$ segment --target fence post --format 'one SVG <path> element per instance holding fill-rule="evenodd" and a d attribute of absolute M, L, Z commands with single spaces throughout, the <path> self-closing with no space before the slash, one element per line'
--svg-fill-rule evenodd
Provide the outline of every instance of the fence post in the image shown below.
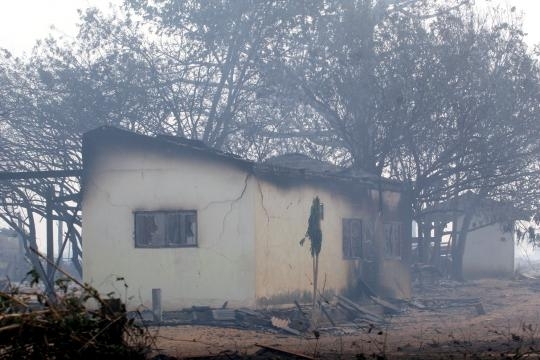
<path fill-rule="evenodd" d="M 152 307 L 154 322 L 161 323 L 162 321 L 162 306 L 161 301 L 162 298 L 161 293 L 161 289 L 152 289 Z"/>

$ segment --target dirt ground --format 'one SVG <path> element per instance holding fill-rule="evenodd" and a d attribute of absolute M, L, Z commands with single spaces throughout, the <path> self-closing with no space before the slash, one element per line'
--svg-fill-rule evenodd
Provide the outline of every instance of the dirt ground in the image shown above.
<path fill-rule="evenodd" d="M 321 329 L 318 340 L 312 331 L 302 336 L 286 335 L 266 330 L 255 331 L 226 328 L 197 326 L 176 326 L 153 328 L 157 336 L 157 345 L 161 353 L 180 358 L 211 356 L 221 354 L 230 359 L 232 354 L 249 356 L 261 349 L 254 344 L 262 344 L 300 353 L 317 358 L 357 358 L 413 358 L 417 359 L 436 358 L 540 358 L 540 290 L 540 280 L 523 279 L 519 280 L 485 280 L 462 283 L 442 282 L 436 286 L 429 286 L 416 290 L 415 299 L 435 299 L 479 298 L 485 311 L 484 315 L 478 315 L 478 309 L 472 306 L 419 309 L 408 305 L 400 315 L 387 316 L 388 324 L 373 329 L 367 326 L 361 329 L 345 326 Z"/>

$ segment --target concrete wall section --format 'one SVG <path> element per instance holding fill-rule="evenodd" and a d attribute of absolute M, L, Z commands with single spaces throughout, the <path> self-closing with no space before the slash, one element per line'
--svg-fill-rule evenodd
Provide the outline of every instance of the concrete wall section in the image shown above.
<path fill-rule="evenodd" d="M 252 306 L 255 302 L 255 217 L 253 202 L 255 180 L 248 173 L 223 161 L 194 155 L 164 155 L 158 151 L 127 146 L 112 148 L 93 152 L 90 170 L 86 178 L 83 206 L 84 220 L 84 279 L 103 293 L 115 291 L 123 298 L 126 294 L 129 299 L 128 305 L 132 308 L 141 304 L 150 308 L 152 288 L 162 288 L 163 310 L 173 310 L 192 305 L 204 305 L 221 306 L 225 300 L 232 306 Z M 196 247 L 174 248 L 136 248 L 134 242 L 134 211 L 197 210 L 198 230 Z M 127 289 L 121 281 L 117 281 L 118 276 L 125 278 Z"/>
<path fill-rule="evenodd" d="M 463 261 L 463 274 L 466 279 L 470 279 L 490 277 L 511 277 L 514 272 L 514 247 L 513 234 L 509 232 L 504 232 L 499 224 L 493 224 L 469 232 L 467 236 Z"/>
<path fill-rule="evenodd" d="M 337 183 L 334 187 L 315 182 L 287 180 L 260 179 L 255 197 L 256 203 L 256 298 L 260 305 L 292 302 L 296 299 L 308 300 L 312 291 L 313 272 L 309 240 L 301 247 L 299 241 L 305 236 L 312 201 L 315 196 L 319 196 L 324 206 L 324 219 L 322 223 L 323 240 L 319 263 L 319 291 L 350 294 L 355 292 L 358 286 L 358 278 L 372 279 L 374 286 L 388 295 L 401 297 L 410 296 L 410 279 L 408 265 L 399 260 L 385 261 L 382 255 L 383 234 L 381 225 L 384 220 L 379 215 L 379 196 L 372 196 L 373 190 L 362 188 L 352 190 Z M 361 218 L 367 236 L 372 236 L 377 248 L 375 256 L 370 263 L 364 260 L 345 259 L 343 253 L 343 243 L 342 222 L 344 218 Z M 392 216 L 409 224 L 411 219 L 404 220 L 399 193 L 392 193 L 387 200 L 394 200 Z"/>

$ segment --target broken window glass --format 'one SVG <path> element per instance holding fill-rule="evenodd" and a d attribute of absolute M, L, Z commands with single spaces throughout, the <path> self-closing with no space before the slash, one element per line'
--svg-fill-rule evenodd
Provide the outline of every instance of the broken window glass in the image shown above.
<path fill-rule="evenodd" d="M 197 246 L 197 216 L 196 211 L 143 211 L 134 213 L 135 221 L 135 247 L 172 247 L 193 246 Z"/>
<path fill-rule="evenodd" d="M 167 244 L 176 245 L 181 245 L 181 213 L 169 213 L 165 214 L 167 230 L 166 233 Z"/>
<path fill-rule="evenodd" d="M 185 244 L 188 245 L 196 245 L 197 222 L 195 213 L 191 214 L 186 214 L 185 217 L 185 223 L 184 232 Z"/>

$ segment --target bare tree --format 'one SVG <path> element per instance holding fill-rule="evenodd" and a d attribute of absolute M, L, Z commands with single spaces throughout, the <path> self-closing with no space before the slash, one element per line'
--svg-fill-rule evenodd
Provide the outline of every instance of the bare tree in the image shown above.
<path fill-rule="evenodd" d="M 25 170 L 74 169 L 81 166 L 80 146 L 82 132 L 102 124 L 110 124 L 147 134 L 167 133 L 201 140 L 210 145 L 260 160 L 284 152 L 304 152 L 321 159 L 406 181 L 412 185 L 414 216 L 421 226 L 424 208 L 471 191 L 481 196 L 520 203 L 532 210 L 538 207 L 538 182 L 539 82 L 537 62 L 524 44 L 520 25 L 510 14 L 478 16 L 469 1 L 402 0 L 196 1 L 157 1 L 129 0 L 114 16 L 106 17 L 94 8 L 81 12 L 81 33 L 73 45 L 49 37 L 29 59 L 17 60 L 4 53 L 0 65 L 0 130 L 4 154 L 3 171 Z M 6 190 L 6 199 L 18 198 L 17 204 L 23 204 L 23 195 L 43 207 L 46 192 L 52 187 L 68 196 L 78 190 L 78 184 L 51 179 L 41 184 L 16 184 Z M 465 232 L 456 239 L 456 265 L 466 240 Z M 13 216 L 19 210 L 6 207 L 4 213 Z M 73 208 L 63 215 L 75 215 Z M 27 222 L 34 216 L 23 215 Z"/>

